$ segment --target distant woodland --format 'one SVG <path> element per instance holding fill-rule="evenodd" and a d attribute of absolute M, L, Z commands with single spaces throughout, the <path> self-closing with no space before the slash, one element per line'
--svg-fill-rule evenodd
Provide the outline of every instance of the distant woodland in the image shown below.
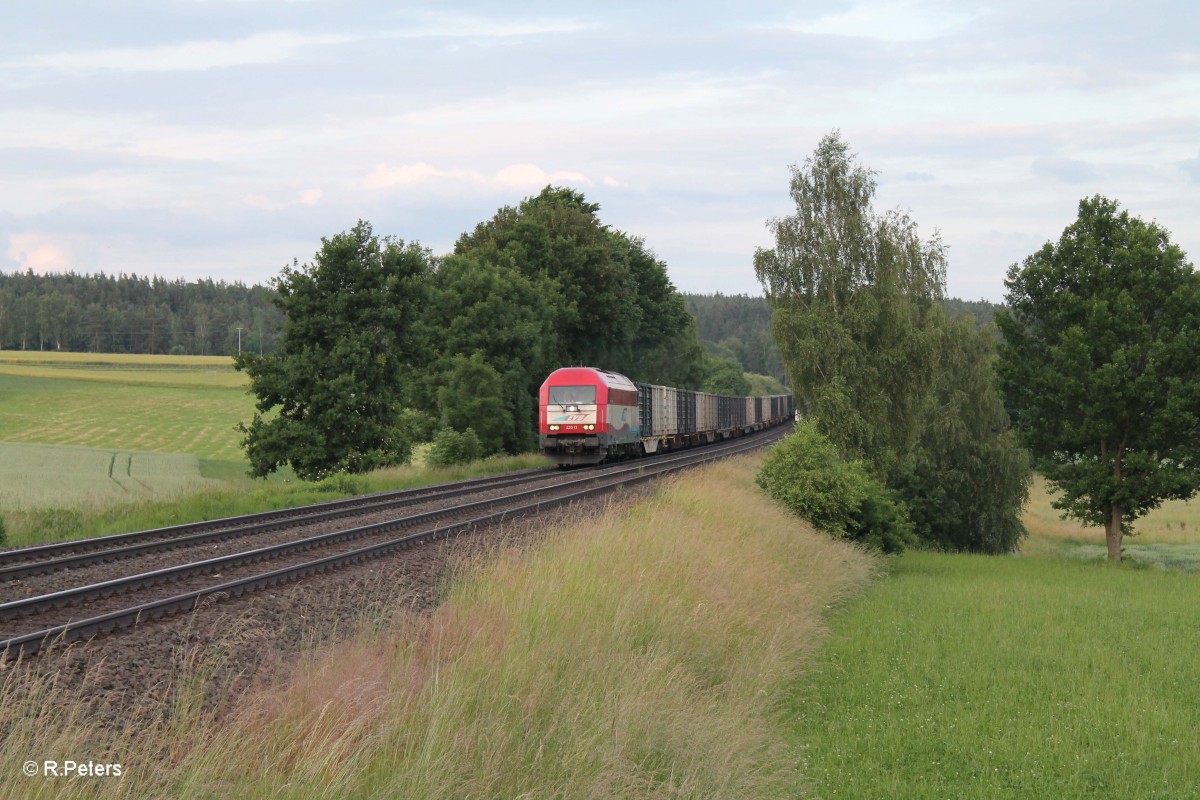
<path fill-rule="evenodd" d="M 267 287 L 225 283 L 208 279 L 192 282 L 137 275 L 99 275 L 12 273 L 0 273 L 0 349 L 124 353 L 221 355 L 237 353 L 239 346 L 254 352 L 272 351 L 282 315 L 271 301 L 274 291 Z"/>
<path fill-rule="evenodd" d="M 204 280 L 190 282 L 149 276 L 10 273 L 0 272 L 0 349 L 123 353 L 236 354 L 240 327 L 242 350 L 272 352 L 283 316 L 272 301 L 275 291 L 267 286 Z M 737 360 L 745 371 L 784 379 L 782 360 L 770 333 L 770 308 L 762 296 L 683 293 L 688 309 L 696 319 L 699 337 L 710 356 Z M 983 301 L 945 300 L 951 316 L 970 316 L 980 324 L 990 323 L 998 305 Z"/>

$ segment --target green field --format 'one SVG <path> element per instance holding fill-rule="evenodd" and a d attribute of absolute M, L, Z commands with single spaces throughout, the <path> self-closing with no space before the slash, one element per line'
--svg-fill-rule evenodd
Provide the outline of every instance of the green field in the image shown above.
<path fill-rule="evenodd" d="M 244 463 L 235 426 L 253 414 L 253 398 L 246 392 L 244 376 L 233 371 L 227 358 L 222 369 L 210 357 L 197 357 L 193 364 L 178 356 L 169 361 L 161 357 L 143 356 L 144 364 L 127 355 L 121 363 L 58 360 L 49 365 L 14 360 L 11 353 L 0 353 L 0 441 L 74 446 L 165 453 L 189 453 L 203 460 Z"/>
<path fill-rule="evenodd" d="M 246 462 L 235 426 L 253 414 L 253 399 L 246 391 L 245 376 L 234 371 L 228 357 L 189 357 L 0 351 L 0 511 L 12 545 L 148 527 L 154 520 L 183 516 L 211 516 L 211 503 L 204 501 L 220 488 L 245 487 Z M 176 512 L 169 507 L 182 503 Z"/>
<path fill-rule="evenodd" d="M 21 510 L 104 505 L 108 503 L 174 496 L 214 486 L 217 482 L 201 477 L 198 460 L 194 455 L 178 453 L 153 453 L 0 442 L 0 508 Z"/>
<path fill-rule="evenodd" d="M 797 721 L 792 740 L 804 749 L 813 796 L 828 798 L 1180 798 L 1200 796 L 1200 683 L 1195 678 L 1200 644 L 1200 583 L 1195 576 L 1160 570 L 1092 564 L 1051 557 L 995 557 L 910 553 L 896 560 L 890 574 L 840 618 L 815 679 L 802 679 L 789 706 Z"/>

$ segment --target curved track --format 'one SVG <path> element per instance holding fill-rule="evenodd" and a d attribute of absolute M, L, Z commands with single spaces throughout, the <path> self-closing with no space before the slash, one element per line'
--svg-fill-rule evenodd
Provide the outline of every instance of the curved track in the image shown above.
<path fill-rule="evenodd" d="M 45 649 L 49 644 L 74 641 L 194 608 L 202 601 L 225 599 L 392 553 L 425 542 L 455 536 L 481 526 L 557 507 L 653 479 L 659 476 L 770 444 L 787 432 L 783 426 L 696 450 L 579 473 L 540 469 L 482 479 L 204 523 L 199 531 L 188 525 L 67 544 L 85 547 L 83 554 L 32 548 L 0 554 L 0 558 L 36 550 L 52 554 L 49 559 L 1 566 L 3 570 L 25 569 L 23 577 L 61 570 L 77 559 L 106 561 L 129 557 L 133 550 L 151 548 L 156 552 L 208 543 L 215 537 L 232 539 L 314 522 L 343 521 L 333 530 L 231 553 L 46 592 L 0 603 L 0 660 L 9 660 Z M 482 493 L 488 497 L 346 528 L 345 519 L 425 501 L 436 501 Z M 541 480 L 550 482 L 534 488 L 519 488 Z"/>

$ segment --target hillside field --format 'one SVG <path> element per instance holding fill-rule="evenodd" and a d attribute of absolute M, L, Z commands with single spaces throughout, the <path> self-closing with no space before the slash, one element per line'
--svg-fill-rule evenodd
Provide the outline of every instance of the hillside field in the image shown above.
<path fill-rule="evenodd" d="M 247 393 L 245 376 L 233 370 L 231 360 L 225 357 L 147 356 L 0 351 L 0 441 L 163 453 L 188 453 L 203 461 L 225 462 L 214 468 L 245 463 L 235 426 L 253 415 L 253 398 Z"/>

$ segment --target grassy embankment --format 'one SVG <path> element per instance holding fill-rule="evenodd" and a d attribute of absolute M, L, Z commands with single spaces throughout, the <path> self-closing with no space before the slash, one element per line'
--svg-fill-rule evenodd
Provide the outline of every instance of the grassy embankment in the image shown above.
<path fill-rule="evenodd" d="M 336 797 L 793 797 L 800 786 L 799 750 L 780 741 L 788 728 L 777 707 L 784 691 L 821 642 L 825 611 L 865 583 L 875 561 L 853 548 L 821 536 L 764 502 L 752 486 L 754 462 L 744 459 L 689 474 L 647 501 L 554 528 L 536 547 L 508 548 L 464 565 L 443 604 L 427 620 L 403 617 L 363 635 L 349 651 L 311 654 L 288 684 L 265 691 L 222 728 L 194 716 L 184 691 L 169 729 L 141 731 L 137 742 L 108 740 L 82 720 L 60 719 L 12 690 L 0 715 L 19 720 L 0 759 L 0 794 L 21 798 L 45 789 L 46 780 L 19 775 L 24 754 L 86 753 L 94 762 L 119 761 L 128 770 L 126 779 L 58 782 L 59 796 Z"/>
<path fill-rule="evenodd" d="M 790 706 L 798 722 L 789 741 L 808 748 L 805 770 L 813 781 L 814 796 L 916 798 L 1200 797 L 1200 684 L 1196 680 L 1196 655 L 1200 650 L 1200 577 L 1185 571 L 1159 569 L 1148 564 L 1196 566 L 1192 553 L 1200 540 L 1200 516 L 1194 504 L 1169 504 L 1138 525 L 1142 532 L 1127 549 L 1143 559 L 1114 567 L 1103 564 L 1103 529 L 1082 529 L 1059 519 L 1039 481 L 1025 519 L 1032 535 L 1020 558 L 910 553 L 892 562 L 889 578 L 878 582 L 834 624 L 835 633 L 815 674 L 798 681 Z"/>
<path fill-rule="evenodd" d="M 0 351 L 0 514 L 5 520 L 10 545 L 127 531 L 300 504 L 344 496 L 544 464 L 535 457 L 501 459 L 464 470 L 435 471 L 406 467 L 315 484 L 298 481 L 286 471 L 263 482 L 245 477 L 247 465 L 235 426 L 253 415 L 253 398 L 247 393 L 245 376 L 233 370 L 228 357 L 158 356 Z"/>

